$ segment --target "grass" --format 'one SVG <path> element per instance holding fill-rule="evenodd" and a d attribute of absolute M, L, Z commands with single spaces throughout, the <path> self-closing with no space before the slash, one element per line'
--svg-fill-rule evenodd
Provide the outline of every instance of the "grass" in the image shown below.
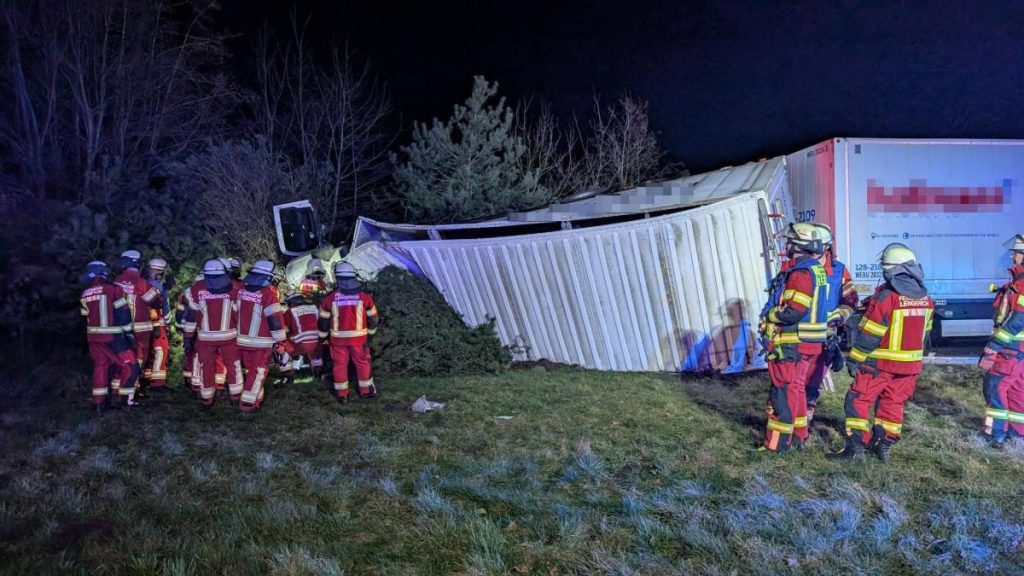
<path fill-rule="evenodd" d="M 841 393 L 826 394 L 813 426 L 810 449 L 778 458 L 755 451 L 762 430 L 767 381 L 764 373 L 721 378 L 528 369 L 493 376 L 381 380 L 382 399 L 340 407 L 309 380 L 269 394 L 265 410 L 251 418 L 222 405 L 206 412 L 182 393 L 154 402 L 143 411 L 92 416 L 75 393 L 36 395 L 37 402 L 6 403 L 0 418 L 0 573 L 9 574 L 481 574 L 1011 574 L 1024 572 L 1024 511 L 1021 506 L 1024 445 L 997 452 L 986 447 L 977 433 L 982 412 L 978 371 L 938 366 L 925 372 L 907 418 L 906 436 L 888 467 L 873 459 L 847 465 L 825 461 L 822 455 L 840 445 Z M 446 403 L 444 410 L 417 416 L 407 408 L 421 394 Z"/>

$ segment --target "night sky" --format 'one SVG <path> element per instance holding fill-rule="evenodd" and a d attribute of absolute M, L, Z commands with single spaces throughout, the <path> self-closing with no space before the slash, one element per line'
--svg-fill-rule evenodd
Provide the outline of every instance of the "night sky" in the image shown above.
<path fill-rule="evenodd" d="M 340 1 L 224 0 L 231 27 L 245 35 L 267 21 L 284 23 L 293 7 L 301 15 L 313 15 L 311 33 L 322 46 L 335 36 L 365 56 L 389 86 L 404 124 L 449 115 L 452 105 L 468 96 L 472 75 L 482 74 L 501 83 L 502 93 L 513 100 L 530 95 L 549 101 L 559 115 L 587 114 L 595 92 L 609 102 L 625 90 L 650 102 L 653 122 L 671 159 L 684 161 L 694 172 L 789 152 L 832 136 L 955 137 L 1024 138 L 1024 2 L 795 2 L 558 0 L 547 2 L 444 2 Z"/>

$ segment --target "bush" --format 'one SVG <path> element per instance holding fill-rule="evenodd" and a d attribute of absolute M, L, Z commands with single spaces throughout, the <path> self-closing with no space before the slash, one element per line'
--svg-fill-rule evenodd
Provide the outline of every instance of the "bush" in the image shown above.
<path fill-rule="evenodd" d="M 494 321 L 472 328 L 467 326 L 428 280 L 417 277 L 405 270 L 393 266 L 383 269 L 374 280 L 366 285 L 366 290 L 372 294 L 382 318 L 380 329 L 371 341 L 375 372 L 386 375 L 435 375 L 495 372 L 507 369 L 511 360 L 510 349 L 501 344 L 494 329 Z"/>

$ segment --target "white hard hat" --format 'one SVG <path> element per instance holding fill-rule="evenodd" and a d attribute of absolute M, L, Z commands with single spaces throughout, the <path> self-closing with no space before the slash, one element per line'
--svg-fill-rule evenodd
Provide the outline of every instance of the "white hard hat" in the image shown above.
<path fill-rule="evenodd" d="M 884 250 L 881 259 L 882 268 L 885 269 L 916 261 L 916 256 L 912 250 L 901 244 L 892 244 Z"/>
<path fill-rule="evenodd" d="M 318 258 L 313 257 L 307 263 L 306 271 L 306 275 L 311 275 L 317 272 L 325 273 L 325 270 L 322 261 Z"/>
<path fill-rule="evenodd" d="M 164 259 L 158 258 L 154 258 L 149 261 L 147 265 L 149 269 L 160 272 L 164 271 L 167 267 L 167 263 Z"/>
<path fill-rule="evenodd" d="M 204 264 L 203 271 L 203 275 L 221 275 L 226 273 L 226 268 L 221 259 L 208 259 Z"/>
<path fill-rule="evenodd" d="M 233 257 L 227 258 L 228 262 L 228 267 L 232 269 L 240 269 L 241 267 L 240 261 Z"/>
<path fill-rule="evenodd" d="M 250 268 L 249 273 L 252 274 L 254 273 L 269 276 L 273 275 L 275 266 L 274 263 L 268 260 L 259 260 Z"/>
<path fill-rule="evenodd" d="M 334 275 L 339 278 L 356 278 L 356 270 L 352 265 L 343 261 L 339 261 L 334 268 Z"/>
<path fill-rule="evenodd" d="M 139 268 L 141 264 L 141 253 L 137 250 L 125 250 L 120 256 L 119 265 L 124 268 Z"/>
<path fill-rule="evenodd" d="M 818 228 L 822 236 L 821 240 L 823 244 L 828 245 L 833 243 L 833 236 L 831 228 L 825 223 L 814 222 L 813 225 Z"/>
<path fill-rule="evenodd" d="M 1024 235 L 1018 234 L 1003 244 L 1007 246 L 1009 251 L 1018 252 L 1024 252 Z"/>
<path fill-rule="evenodd" d="M 225 270 L 225 271 L 230 269 L 231 267 L 230 261 L 228 258 L 224 257 L 218 257 L 217 260 L 221 263 Z"/>

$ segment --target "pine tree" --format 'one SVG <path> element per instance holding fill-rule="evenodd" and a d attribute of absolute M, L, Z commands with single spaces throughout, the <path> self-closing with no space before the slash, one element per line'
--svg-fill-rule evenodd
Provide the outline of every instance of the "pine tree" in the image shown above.
<path fill-rule="evenodd" d="M 513 112 L 501 97 L 493 104 L 488 103 L 497 95 L 498 85 L 476 76 L 471 96 L 464 104 L 456 105 L 452 116 L 446 123 L 436 119 L 429 125 L 419 123 L 415 125 L 411 144 L 401 148 L 401 159 L 393 154 L 395 194 L 407 221 L 429 223 L 465 221 L 543 205 L 550 200 L 550 193 L 539 181 L 538 175 L 522 161 L 526 151 L 526 144 L 513 131 Z"/>

